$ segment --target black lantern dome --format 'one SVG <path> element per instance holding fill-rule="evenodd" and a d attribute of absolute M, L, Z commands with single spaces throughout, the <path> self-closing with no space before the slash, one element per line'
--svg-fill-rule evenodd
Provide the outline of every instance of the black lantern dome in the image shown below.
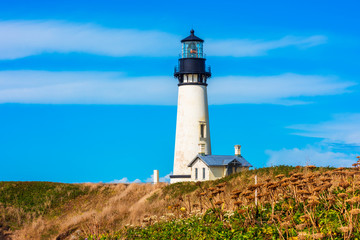
<path fill-rule="evenodd" d="M 182 40 L 181 39 L 181 43 L 189 41 L 193 41 L 204 42 L 204 40 L 203 40 L 198 37 L 194 35 L 194 31 L 193 28 L 190 32 L 190 36 L 187 37 Z"/>
<path fill-rule="evenodd" d="M 210 67 L 209 66 L 206 72 L 205 62 L 206 60 L 204 56 L 203 49 L 203 44 L 204 40 L 194 35 L 194 30 L 192 29 L 189 36 L 181 40 L 182 46 L 181 58 L 179 60 L 178 66 L 175 67 L 174 77 L 178 78 L 179 82 L 178 86 L 183 85 L 192 85 L 196 84 L 201 85 L 207 85 L 206 81 L 211 75 Z"/>

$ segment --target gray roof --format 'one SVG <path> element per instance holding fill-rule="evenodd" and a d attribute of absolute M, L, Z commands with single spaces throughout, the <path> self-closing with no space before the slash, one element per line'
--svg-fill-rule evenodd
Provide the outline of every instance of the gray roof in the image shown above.
<path fill-rule="evenodd" d="M 197 155 L 188 165 L 188 167 L 191 167 L 199 157 L 207 166 L 227 166 L 230 162 L 235 161 L 236 161 L 240 163 L 242 167 L 252 167 L 252 165 L 248 162 L 241 156 L 227 155 Z"/>

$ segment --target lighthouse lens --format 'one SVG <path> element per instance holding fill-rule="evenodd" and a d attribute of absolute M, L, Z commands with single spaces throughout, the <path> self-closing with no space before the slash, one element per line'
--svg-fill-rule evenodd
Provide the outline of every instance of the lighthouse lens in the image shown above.
<path fill-rule="evenodd" d="M 200 42 L 193 41 L 191 42 L 186 42 L 183 46 L 183 57 L 186 58 L 201 58 L 203 57 L 202 50 L 202 43 Z"/>

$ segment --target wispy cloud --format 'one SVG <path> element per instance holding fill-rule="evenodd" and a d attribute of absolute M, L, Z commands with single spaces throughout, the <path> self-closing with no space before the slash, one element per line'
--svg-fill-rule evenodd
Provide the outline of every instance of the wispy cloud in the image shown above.
<path fill-rule="evenodd" d="M 121 73 L 113 72 L 59 72 L 37 71 L 0 71 L 0 103 L 79 104 L 121 104 L 144 105 L 176 105 L 177 97 L 177 87 L 176 80 L 168 76 L 134 77 L 129 77 Z M 291 74 L 284 74 L 275 76 L 250 77 L 238 76 L 221 77 L 211 80 L 208 88 L 210 104 L 227 104 L 248 103 L 263 104 L 261 103 L 289 105 L 308 103 L 300 97 L 331 95 L 347 92 L 349 87 L 355 84 L 350 82 L 343 82 L 333 77 Z"/>
<path fill-rule="evenodd" d="M 285 165 L 290 165 L 294 166 L 301 165 L 303 166 L 308 165 L 322 166 L 345 167 L 350 167 L 356 160 L 356 154 L 348 154 L 340 152 L 335 152 L 328 148 L 324 148 L 319 146 L 313 146 L 309 145 L 302 149 L 296 148 L 290 149 L 272 150 L 266 150 L 265 154 L 269 155 L 269 159 L 266 166 Z"/>
<path fill-rule="evenodd" d="M 118 180 L 118 179 L 113 180 L 113 181 L 107 183 L 141 183 L 141 180 L 140 179 L 136 179 L 133 181 L 129 181 L 127 177 L 125 177 L 123 178 Z"/>
<path fill-rule="evenodd" d="M 148 31 L 133 29 L 121 29 L 107 28 L 92 24 L 85 24 L 57 21 L 0 21 L 0 59 L 13 59 L 46 53 L 63 53 L 76 52 L 118 57 L 127 56 L 150 56 L 154 57 L 167 56 L 176 56 L 179 51 L 179 41 L 182 37 L 174 34 L 158 31 Z M 306 48 L 322 44 L 326 42 L 326 37 L 319 35 L 303 37 L 287 36 L 278 40 L 265 40 L 223 39 L 209 40 L 205 47 L 208 54 L 214 56 L 230 56 L 239 57 L 264 55 L 269 51 L 275 49 L 293 46 L 301 48 Z"/>
<path fill-rule="evenodd" d="M 165 176 L 159 178 L 159 182 L 165 182 L 169 183 L 170 181 L 170 175 L 172 175 L 172 172 L 169 172 L 171 173 L 165 175 Z M 145 182 L 146 182 L 150 183 L 154 181 L 153 177 L 154 177 L 153 173 L 150 177 L 145 180 Z"/>
<path fill-rule="evenodd" d="M 258 56 L 267 54 L 268 51 L 280 48 L 291 47 L 307 48 L 323 44 L 327 42 L 327 37 L 320 35 L 314 35 L 316 36 L 305 37 L 301 37 L 287 36 L 281 39 L 272 41 L 258 40 L 250 40 L 246 39 L 242 40 L 237 39 L 223 40 L 212 40 L 208 41 L 207 46 L 207 53 L 212 56 L 230 56 L 237 57 Z"/>
<path fill-rule="evenodd" d="M 360 113 L 353 113 L 349 114 L 340 114 L 335 116 L 332 120 L 316 124 L 306 124 L 289 126 L 289 128 L 298 130 L 300 131 L 293 134 L 303 136 L 323 139 L 314 145 L 309 145 L 304 148 L 282 149 L 277 151 L 271 150 L 266 150 L 266 154 L 270 156 L 267 165 L 303 165 L 310 164 L 318 166 L 332 166 L 337 167 L 342 166 L 349 167 L 356 161 L 355 157 L 360 153 Z"/>
<path fill-rule="evenodd" d="M 295 132 L 294 134 L 302 136 L 319 138 L 323 139 L 325 143 L 331 143 L 345 145 L 350 145 L 360 146 L 360 113 L 351 113 L 347 114 L 340 114 L 335 116 L 332 120 L 316 124 L 307 124 L 295 125 L 288 127 L 292 129 L 299 130 L 299 132 Z"/>
<path fill-rule="evenodd" d="M 0 59 L 12 59 L 50 52 L 66 53 L 71 52 L 80 52 L 110 56 L 165 56 L 171 53 L 176 54 L 177 50 L 179 37 L 174 35 L 158 31 L 143 31 L 132 29 L 110 29 L 91 24 L 83 24 L 53 21 L 1 21 L 0 27 Z"/>
<path fill-rule="evenodd" d="M 175 80 L 171 78 L 162 76 L 144 77 L 139 77 L 129 78 L 120 73 L 110 72 L 57 72 L 35 71 L 5 71 L 0 73 L 0 103 L 35 103 L 44 104 L 48 103 L 53 104 L 118 104 L 149 105 L 176 105 L 177 86 Z"/>
<path fill-rule="evenodd" d="M 232 76 L 216 78 L 209 86 L 209 95 L 210 103 L 215 104 L 240 103 L 258 103 L 256 104 L 266 103 L 288 105 L 302 104 L 307 103 L 305 100 L 299 99 L 299 97 L 307 97 L 340 94 L 347 92 L 349 87 L 355 85 L 355 83 L 337 80 L 337 77 L 312 75 L 303 75 L 288 73 L 286 74 L 271 76 L 260 76 L 256 77 L 252 76 Z"/>
<path fill-rule="evenodd" d="M 142 183 L 142 181 L 139 179 L 135 179 L 134 181 L 130 181 L 127 177 L 125 177 L 121 179 L 116 179 L 112 181 L 108 182 L 109 183 Z M 159 182 L 170 182 L 170 176 L 172 173 L 172 172 L 164 176 L 159 178 Z M 153 175 L 152 175 L 144 181 L 145 183 L 149 183 L 153 182 Z"/>

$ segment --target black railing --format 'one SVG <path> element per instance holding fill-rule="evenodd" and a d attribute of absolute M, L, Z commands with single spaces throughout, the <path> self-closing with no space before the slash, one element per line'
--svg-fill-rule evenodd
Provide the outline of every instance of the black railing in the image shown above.
<path fill-rule="evenodd" d="M 198 53 L 183 53 L 185 54 L 180 53 L 179 56 L 179 58 L 206 58 L 206 54 L 202 53 L 204 54 Z"/>

